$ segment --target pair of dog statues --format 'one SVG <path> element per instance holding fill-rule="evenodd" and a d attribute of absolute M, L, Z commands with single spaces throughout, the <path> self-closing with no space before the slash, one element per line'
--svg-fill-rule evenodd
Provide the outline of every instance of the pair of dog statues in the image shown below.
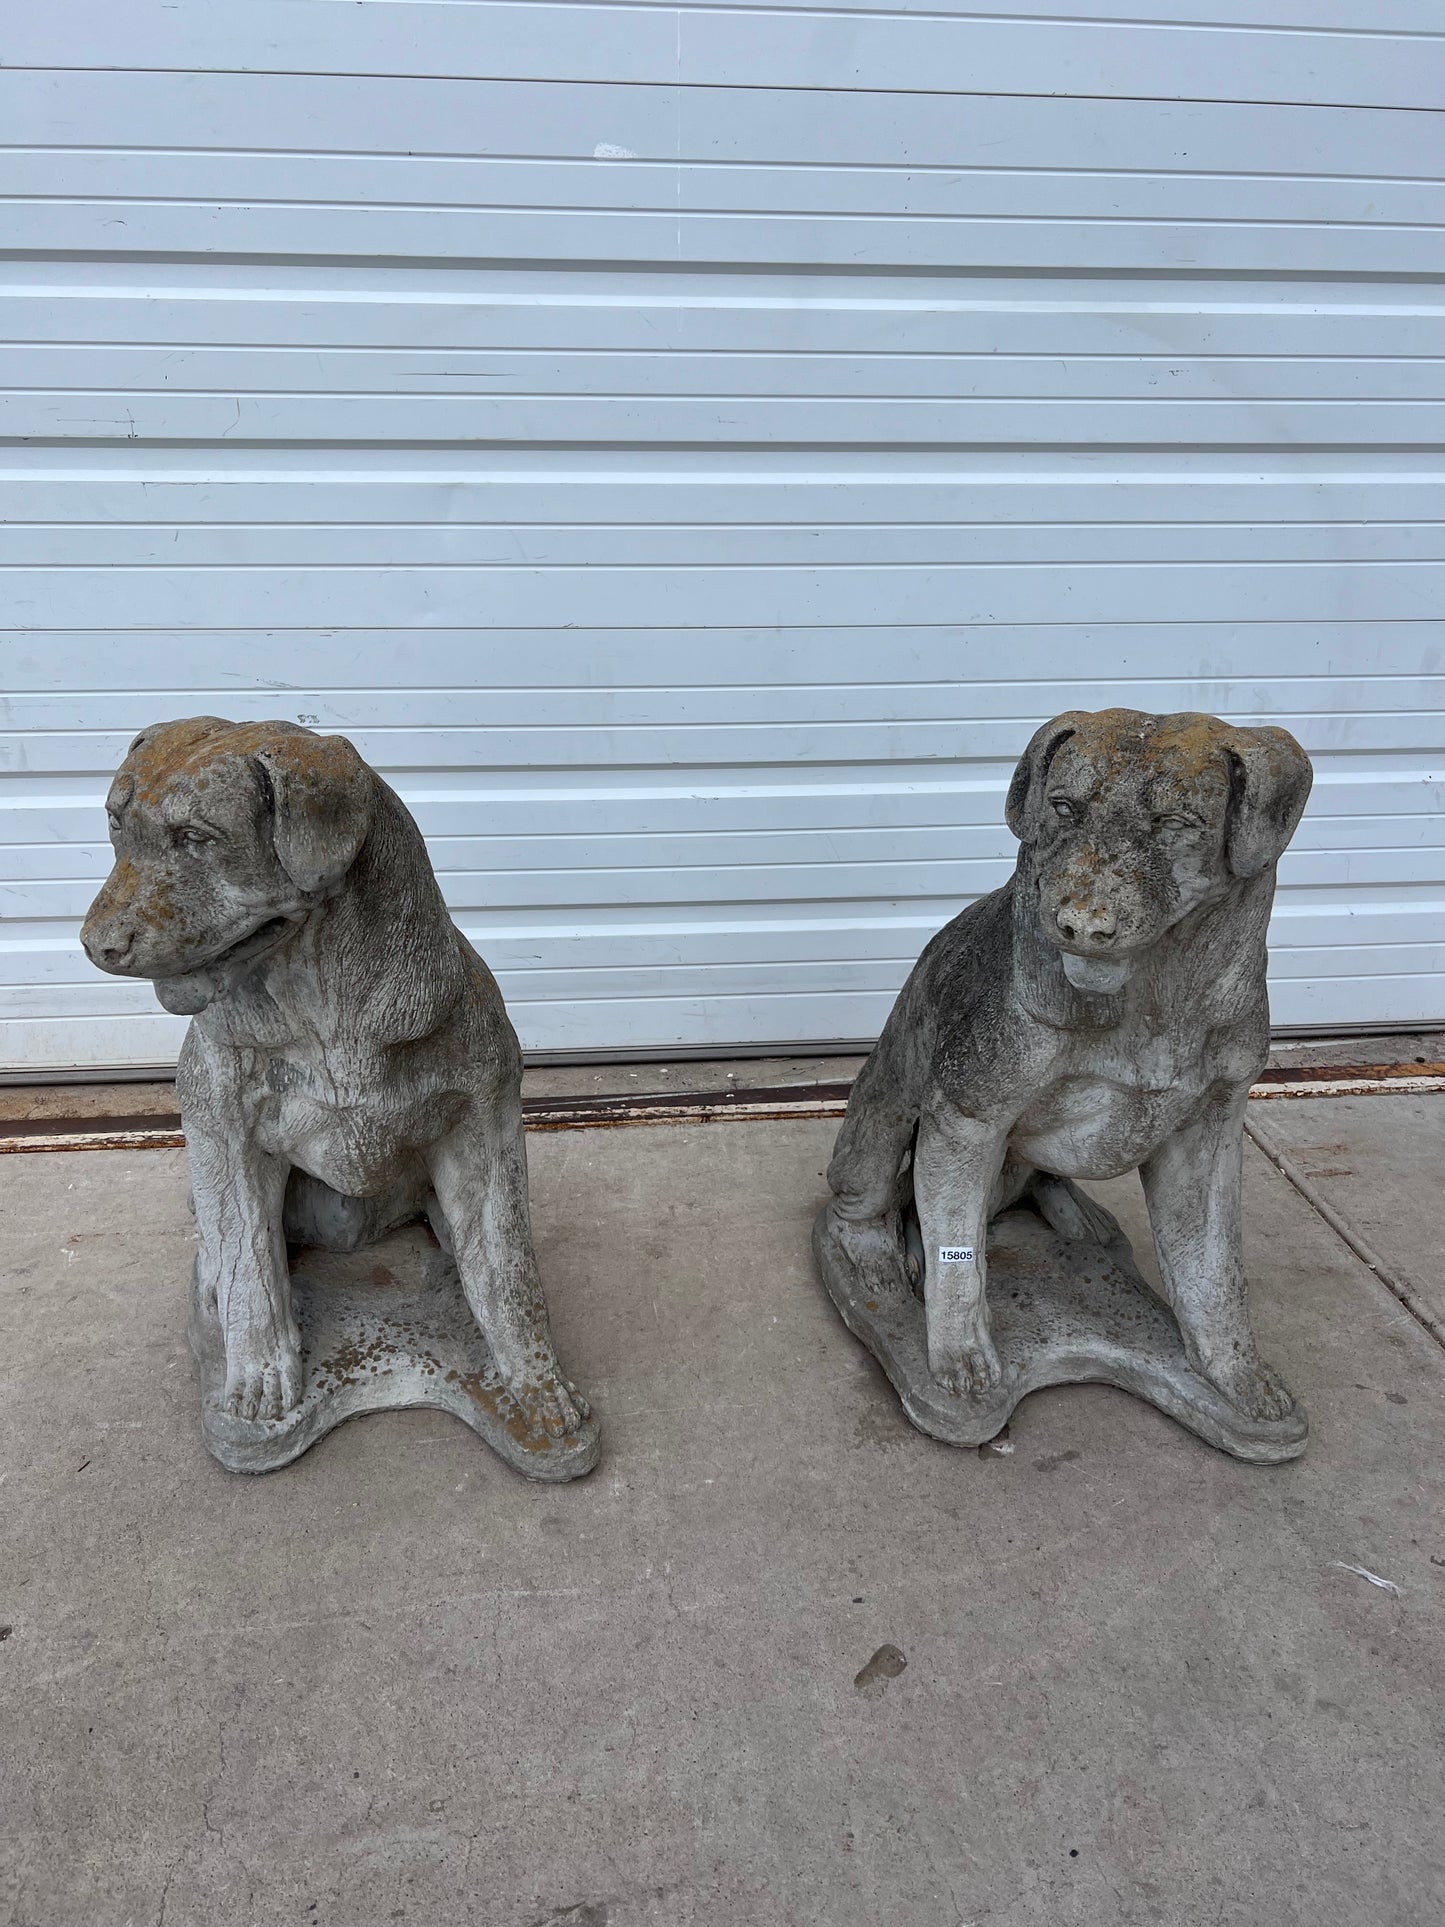
<path fill-rule="evenodd" d="M 1235 1457 L 1277 1463 L 1304 1450 L 1306 1419 L 1251 1335 L 1241 1247 L 1241 1157 L 1245 1097 L 1267 1054 L 1266 937 L 1277 866 L 1312 784 L 1309 759 L 1286 731 L 1117 709 L 1061 714 L 1032 736 L 1007 790 L 1006 821 L 1021 845 L 1013 879 L 957 916 L 925 948 L 852 1092 L 813 1237 L 819 1271 L 843 1318 L 882 1363 L 915 1425 L 952 1444 L 978 1444 L 997 1434 L 1020 1398 L 1042 1384 L 1101 1380 L 1135 1391 Z M 199 1233 L 190 1336 L 201 1367 L 206 1444 L 232 1470 L 272 1470 L 352 1412 L 421 1402 L 447 1406 L 529 1477 L 567 1480 L 595 1464 L 598 1433 L 586 1400 L 559 1365 L 532 1245 L 523 1132 L 520 1050 L 493 975 L 450 920 L 419 830 L 403 803 L 345 740 L 292 725 L 197 718 L 150 727 L 136 737 L 106 799 L 116 865 L 87 916 L 81 942 L 101 970 L 151 981 L 165 1009 L 192 1016 L 176 1073 Z M 1118 1223 L 1076 1181 L 1141 1173 L 1167 1306 L 1142 1282 Z M 438 1244 L 410 1283 L 346 1256 L 417 1219 L 429 1220 Z M 308 1247 L 293 1276 L 287 1247 Z"/>

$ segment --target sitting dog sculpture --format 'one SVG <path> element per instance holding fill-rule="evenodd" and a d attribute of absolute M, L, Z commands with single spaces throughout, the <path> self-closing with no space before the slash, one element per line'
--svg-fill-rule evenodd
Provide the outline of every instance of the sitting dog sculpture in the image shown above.
<path fill-rule="evenodd" d="M 1059 1235 L 1108 1247 L 1123 1242 L 1116 1223 L 1072 1183 L 1140 1169 L 1163 1280 L 1190 1367 L 1247 1423 L 1263 1429 L 1292 1413 L 1292 1394 L 1255 1348 L 1241 1250 L 1241 1136 L 1246 1093 L 1267 1057 L 1266 935 L 1277 861 L 1297 825 L 1313 779 L 1308 757 L 1283 729 L 1233 727 L 1198 713 L 1156 716 L 1121 709 L 1060 715 L 1033 735 L 1009 786 L 1005 818 L 1022 845 L 1013 880 L 951 921 L 923 950 L 855 1087 L 827 1176 L 832 1196 L 815 1234 L 826 1278 L 842 1277 L 871 1313 L 921 1275 L 929 1373 L 944 1392 L 986 1401 L 1001 1381 L 987 1295 L 989 1222 L 1014 1204 L 1030 1204 Z"/>
<path fill-rule="evenodd" d="M 288 1274 L 287 1242 L 348 1251 L 425 1212 L 455 1260 L 464 1291 L 521 1423 L 547 1439 L 577 1434 L 589 1407 L 559 1369 L 533 1253 L 520 1099 L 521 1054 L 495 979 L 450 920 L 418 828 L 403 804 L 345 740 L 282 722 L 241 724 L 204 716 L 150 727 L 136 737 L 107 797 L 116 864 L 85 920 L 81 942 L 101 970 L 150 980 L 168 1011 L 193 1015 L 176 1074 L 199 1234 L 197 1294 L 225 1341 L 224 1410 L 236 1420 L 282 1421 L 302 1396 L 302 1366 Z"/>

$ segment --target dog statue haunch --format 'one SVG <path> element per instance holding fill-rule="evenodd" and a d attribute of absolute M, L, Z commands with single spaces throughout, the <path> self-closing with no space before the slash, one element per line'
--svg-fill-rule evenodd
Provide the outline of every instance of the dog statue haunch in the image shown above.
<path fill-rule="evenodd" d="M 494 977 L 450 920 L 419 830 L 404 805 L 346 741 L 282 722 L 241 724 L 203 717 L 160 724 L 137 735 L 106 800 L 116 864 L 86 918 L 81 941 L 95 965 L 119 976 L 150 978 L 165 1009 L 193 1016 L 176 1073 L 198 1225 L 197 1306 L 225 1351 L 217 1421 L 243 1459 L 258 1426 L 283 1428 L 307 1396 L 286 1243 L 349 1251 L 425 1214 L 454 1261 L 491 1364 L 475 1381 L 499 1449 L 536 1477 L 572 1476 L 589 1468 L 597 1446 L 586 1403 L 560 1371 L 532 1249 L 520 1095 L 521 1054 Z M 455 1387 L 467 1374 L 438 1372 L 434 1357 L 417 1371 Z M 359 1376 L 328 1360 L 333 1379 L 352 1384 Z"/>
<path fill-rule="evenodd" d="M 1303 1447 L 1304 1422 L 1280 1376 L 1260 1358 L 1250 1327 L 1241 1245 L 1241 1141 L 1246 1094 L 1267 1057 L 1266 936 L 1278 860 L 1299 821 L 1313 778 L 1307 755 L 1283 729 L 1233 727 L 1206 715 L 1111 711 L 1061 714 L 1032 737 L 1009 786 L 1005 816 L 1021 847 L 1013 880 L 965 910 L 925 947 L 855 1087 L 827 1176 L 832 1195 L 814 1235 L 822 1272 L 851 1325 L 879 1352 L 919 1424 L 958 1443 L 993 1435 L 1023 1392 L 1040 1383 L 1102 1377 L 1151 1397 L 1225 1449 L 1260 1458 L 1291 1456 Z M 1024 1244 L 1048 1263 L 1111 1278 L 1114 1330 L 1080 1334 L 1077 1291 L 1061 1329 L 1057 1307 L 1025 1330 L 1017 1300 L 1028 1297 Z M 1139 1168 L 1173 1323 L 1137 1281 L 1120 1228 L 1073 1181 L 1114 1177 Z M 920 1282 L 924 1308 L 910 1366 L 884 1354 L 904 1343 L 905 1301 Z M 1011 1290 L 990 1305 L 990 1262 L 1006 1260 Z M 1152 1334 L 1135 1357 L 1123 1328 L 1138 1318 Z M 1002 1317 L 1017 1326 L 1004 1359 L 995 1328 Z"/>

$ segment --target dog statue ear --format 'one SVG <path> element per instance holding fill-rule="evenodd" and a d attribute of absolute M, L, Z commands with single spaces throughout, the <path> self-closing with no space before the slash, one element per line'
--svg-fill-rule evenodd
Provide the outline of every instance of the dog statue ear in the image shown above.
<path fill-rule="evenodd" d="M 1252 877 L 1275 863 L 1286 848 L 1301 818 L 1312 785 L 1313 771 L 1308 756 L 1289 732 L 1274 726 L 1232 730 L 1225 747 L 1230 769 L 1230 811 L 1225 850 L 1230 868 L 1237 877 Z"/>
<path fill-rule="evenodd" d="M 1010 783 L 1005 806 L 1005 818 L 1008 828 L 1024 843 L 1032 842 L 1037 835 L 1040 792 L 1052 760 L 1063 743 L 1076 733 L 1084 719 L 1083 712 L 1065 712 L 1042 726 L 1032 737 L 1019 762 Z"/>
<path fill-rule="evenodd" d="M 253 752 L 272 801 L 274 850 L 282 867 L 301 892 L 312 895 L 333 888 L 352 865 L 371 827 L 375 790 L 372 774 L 348 740 L 338 736 L 317 736 L 302 728 L 270 726 L 265 741 Z"/>

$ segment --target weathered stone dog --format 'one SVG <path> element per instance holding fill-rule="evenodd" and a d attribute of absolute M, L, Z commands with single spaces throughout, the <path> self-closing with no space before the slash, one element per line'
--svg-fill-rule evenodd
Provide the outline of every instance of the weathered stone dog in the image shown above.
<path fill-rule="evenodd" d="M 419 831 L 404 805 L 346 741 L 282 722 L 244 724 L 203 717 L 160 724 L 137 735 L 107 797 L 116 865 L 86 918 L 81 942 L 100 969 L 151 980 L 168 1011 L 192 1015 L 177 1074 L 199 1232 L 198 1291 L 217 1312 L 225 1350 L 224 1409 L 236 1419 L 280 1421 L 302 1397 L 301 1365 L 288 1276 L 287 1241 L 347 1251 L 426 1211 L 455 1258 L 464 1290 L 522 1424 L 549 1438 L 576 1434 L 589 1408 L 559 1369 L 532 1249 L 520 1096 L 520 1051 L 494 978 L 449 918 Z"/>
<path fill-rule="evenodd" d="M 1061 715 L 1034 734 L 1010 783 L 1005 817 L 1022 846 L 1011 883 L 965 910 L 927 945 L 857 1083 L 827 1176 L 833 1198 L 817 1229 L 820 1262 L 851 1282 L 872 1313 L 901 1294 L 921 1266 L 929 1372 L 944 1391 L 986 1399 L 1001 1380 L 987 1297 L 989 1220 L 1023 1200 L 1067 1239 L 1121 1240 L 1112 1218 L 1070 1182 L 1141 1171 L 1162 1276 L 1191 1367 L 1245 1420 L 1266 1425 L 1291 1413 L 1292 1395 L 1255 1349 L 1241 1251 L 1241 1135 L 1246 1094 L 1267 1056 L 1266 937 L 1277 860 L 1297 825 L 1312 783 L 1311 763 L 1281 728 L 1237 728 L 1198 713 L 1157 716 L 1119 709 Z"/>

